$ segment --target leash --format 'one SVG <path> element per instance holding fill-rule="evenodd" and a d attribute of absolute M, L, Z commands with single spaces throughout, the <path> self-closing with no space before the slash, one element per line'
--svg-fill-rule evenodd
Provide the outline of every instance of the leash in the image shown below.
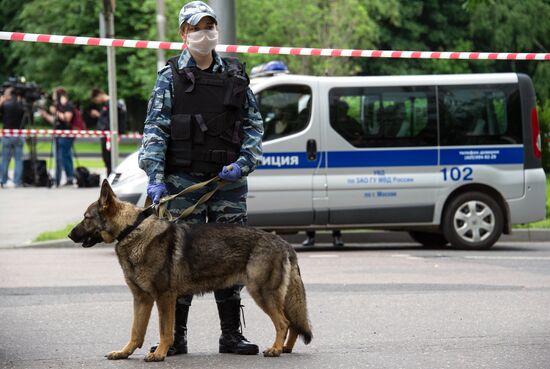
<path fill-rule="evenodd" d="M 160 201 L 158 205 L 156 205 L 158 218 L 166 218 L 171 222 L 175 222 L 188 216 L 196 209 L 196 207 L 206 202 L 219 190 L 225 186 L 227 182 L 222 180 L 218 175 L 208 180 L 194 184 L 175 194 L 163 197 Z M 218 182 L 214 189 L 201 196 L 197 202 L 183 211 L 179 216 L 173 217 L 167 208 L 168 203 L 177 197 L 200 189 L 210 184 L 211 183 Z M 148 197 L 145 203 L 145 207 L 155 207 L 155 204 L 152 204 L 152 200 Z"/>

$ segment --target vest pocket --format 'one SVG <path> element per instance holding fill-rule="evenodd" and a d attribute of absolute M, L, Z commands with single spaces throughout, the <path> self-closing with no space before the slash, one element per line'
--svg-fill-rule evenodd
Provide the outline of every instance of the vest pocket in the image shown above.
<path fill-rule="evenodd" d="M 192 156 L 191 145 L 188 145 L 188 147 L 168 147 L 168 160 L 167 164 L 173 167 L 187 167 L 191 166 L 192 160 Z"/>
<path fill-rule="evenodd" d="M 191 115 L 187 114 L 177 114 L 172 116 L 171 121 L 171 139 L 176 140 L 190 140 L 192 132 Z"/>
<path fill-rule="evenodd" d="M 224 105 L 231 108 L 242 108 L 246 91 L 248 85 L 248 81 L 243 77 L 234 76 L 226 79 L 224 89 Z"/>

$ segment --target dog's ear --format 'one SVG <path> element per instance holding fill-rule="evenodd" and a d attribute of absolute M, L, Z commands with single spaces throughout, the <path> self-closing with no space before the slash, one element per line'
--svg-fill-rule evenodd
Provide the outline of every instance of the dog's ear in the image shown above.
<path fill-rule="evenodd" d="M 103 183 L 102 183 L 99 201 L 100 206 L 104 207 L 108 207 L 113 204 L 116 198 L 116 196 L 113 191 L 107 180 L 108 179 L 104 179 Z"/>

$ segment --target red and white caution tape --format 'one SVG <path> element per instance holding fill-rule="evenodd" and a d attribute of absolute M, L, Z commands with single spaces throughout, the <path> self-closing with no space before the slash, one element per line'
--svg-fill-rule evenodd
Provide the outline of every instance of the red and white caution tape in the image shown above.
<path fill-rule="evenodd" d="M 346 57 L 384 58 L 427 59 L 452 59 L 475 60 L 523 60 L 550 61 L 550 53 L 524 53 L 502 52 L 466 52 L 448 51 L 444 52 L 422 51 L 363 50 L 284 47 L 258 46 L 232 45 L 217 45 L 216 51 L 223 52 L 258 54 L 311 56 Z M 136 40 L 131 40 L 85 37 L 9 32 L 0 32 L 0 40 L 33 42 L 75 45 L 100 46 L 135 48 L 160 49 L 182 50 L 185 46 L 180 42 L 171 42 Z"/>
<path fill-rule="evenodd" d="M 57 137 L 94 138 L 106 137 L 110 140 L 111 131 L 89 130 L 66 130 L 44 129 L 2 129 L 0 132 L 0 137 Z M 125 139 L 142 139 L 142 134 L 133 132 L 133 133 L 120 134 L 118 138 Z"/>

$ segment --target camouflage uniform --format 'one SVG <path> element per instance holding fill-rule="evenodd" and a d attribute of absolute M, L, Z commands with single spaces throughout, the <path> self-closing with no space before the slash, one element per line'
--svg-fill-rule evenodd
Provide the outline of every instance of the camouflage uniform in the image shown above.
<path fill-rule="evenodd" d="M 164 168 L 166 151 L 170 137 L 171 114 L 174 91 L 172 80 L 172 69 L 167 65 L 160 71 L 153 91 L 149 101 L 148 110 L 144 128 L 142 144 L 139 154 L 139 165 L 147 174 L 151 184 L 166 183 L 169 193 L 176 193 L 195 183 L 201 182 L 216 175 L 218 173 L 172 173 L 165 176 Z M 192 223 L 218 222 L 246 224 L 246 206 L 247 184 L 246 176 L 253 171 L 261 159 L 262 152 L 261 141 L 263 134 L 263 122 L 253 92 L 248 87 L 243 109 L 243 137 L 239 157 L 236 162 L 241 169 L 243 177 L 233 183 L 228 184 L 212 197 L 207 203 L 197 207 L 191 215 L 182 221 Z M 168 207 L 173 215 L 177 216 L 183 210 L 195 203 L 201 195 L 212 189 L 205 188 L 199 191 L 179 197 L 171 202 Z M 186 48 L 178 59 L 178 69 L 197 65 Z M 225 64 L 218 54 L 214 52 L 214 60 L 213 73 L 222 73 L 225 69 Z"/>

